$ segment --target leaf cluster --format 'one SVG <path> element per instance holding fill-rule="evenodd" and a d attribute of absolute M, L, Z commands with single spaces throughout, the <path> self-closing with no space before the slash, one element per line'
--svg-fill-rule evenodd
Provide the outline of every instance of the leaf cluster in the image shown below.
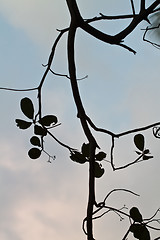
<path fill-rule="evenodd" d="M 142 134 L 138 134 L 134 136 L 134 141 L 135 145 L 138 149 L 138 151 L 135 151 L 140 157 L 142 160 L 150 160 L 148 159 L 152 158 L 154 157 L 147 154 L 151 154 L 150 153 L 149 149 L 145 149 L 145 139 L 143 135 Z"/>
<path fill-rule="evenodd" d="M 89 162 L 89 155 L 90 149 L 90 145 L 88 142 L 86 145 L 84 142 L 81 148 L 81 152 L 77 151 L 71 151 L 70 159 L 75 162 L 82 164 L 86 163 L 84 162 Z M 95 155 L 94 170 L 94 174 L 96 178 L 101 178 L 104 173 L 104 168 L 102 168 L 102 164 L 100 162 L 106 158 L 106 153 L 101 151 L 96 154 Z"/>
<path fill-rule="evenodd" d="M 134 237 L 140 240 L 150 240 L 150 234 L 146 226 L 142 224 L 132 224 L 130 228 L 130 232 L 132 232 Z"/>
<path fill-rule="evenodd" d="M 30 142 L 34 147 L 29 150 L 28 152 L 28 156 L 32 159 L 36 159 L 40 157 L 42 152 L 43 150 L 44 152 L 43 140 L 44 142 L 43 138 L 47 135 L 47 131 L 50 127 L 51 128 L 55 127 L 58 121 L 57 117 L 54 115 L 47 115 L 38 119 L 37 121 L 37 117 L 39 116 L 39 114 L 35 114 L 34 106 L 32 101 L 30 98 L 24 97 L 26 98 L 21 99 L 20 106 L 21 110 L 25 116 L 26 117 L 30 120 L 28 121 L 21 119 L 16 119 L 15 121 L 17 125 L 20 129 L 25 130 L 29 128 L 33 125 L 33 131 L 35 135 L 31 137 Z"/>
<path fill-rule="evenodd" d="M 130 210 L 130 217 L 133 221 L 133 222 L 130 227 L 129 229 L 129 233 L 130 231 L 136 239 L 143 240 L 150 240 L 150 234 L 144 222 L 143 223 L 143 219 L 142 215 L 137 207 L 132 207 Z"/>

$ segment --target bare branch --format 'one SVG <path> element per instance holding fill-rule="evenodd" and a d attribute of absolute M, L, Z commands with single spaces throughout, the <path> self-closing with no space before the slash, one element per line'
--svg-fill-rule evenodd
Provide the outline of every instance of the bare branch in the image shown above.
<path fill-rule="evenodd" d="M 54 72 L 52 69 L 50 69 L 51 73 L 57 76 L 63 77 L 67 77 L 65 78 L 70 79 L 70 77 L 66 74 L 62 74 Z M 88 75 L 85 76 L 81 78 L 78 78 L 77 81 L 80 81 L 85 79 L 88 78 Z"/>
<path fill-rule="evenodd" d="M 96 126 L 90 118 L 86 115 L 86 119 L 90 125 L 95 131 L 105 133 L 115 138 L 119 138 L 123 136 L 138 132 L 147 130 L 151 128 L 156 127 L 158 125 L 160 125 L 160 122 L 156 122 L 152 124 L 146 126 L 133 129 L 120 133 L 117 134 L 110 131 L 106 129 L 96 127 Z"/>
<path fill-rule="evenodd" d="M 0 90 L 10 91 L 15 92 L 20 92 L 33 91 L 38 90 L 38 87 L 26 89 L 17 89 L 4 87 L 0 87 Z"/>
<path fill-rule="evenodd" d="M 89 19 L 85 19 L 86 22 L 89 23 L 102 20 L 119 20 L 130 19 L 134 17 L 133 14 L 120 15 L 112 16 L 104 15 L 103 13 L 99 13 L 100 15 L 98 18 L 97 16 Z"/>
<path fill-rule="evenodd" d="M 116 35 L 115 34 L 115 38 L 121 39 L 121 40 L 125 38 L 127 36 L 137 27 L 140 22 L 147 19 L 148 15 L 150 15 L 156 7 L 160 4 L 159 0 L 154 1 L 147 9 L 146 9 L 142 12 L 141 12 L 136 16 L 135 17 L 131 22 L 126 28 Z"/>
<path fill-rule="evenodd" d="M 130 190 L 126 189 L 114 189 L 112 190 L 108 193 L 104 199 L 104 203 L 110 195 L 114 192 L 118 191 L 122 191 L 130 193 L 136 196 L 140 196 L 140 195 Z"/>
<path fill-rule="evenodd" d="M 133 0 L 130 0 L 132 9 L 133 14 L 134 18 L 136 14 L 135 13 L 135 9 Z"/>
<path fill-rule="evenodd" d="M 160 208 L 158 209 L 157 210 L 153 215 L 154 216 L 149 217 L 151 218 L 145 219 L 143 220 L 148 221 L 153 220 L 154 217 L 160 212 Z"/>
<path fill-rule="evenodd" d="M 141 0 L 140 7 L 140 12 L 143 12 L 145 9 L 145 0 Z"/>
<path fill-rule="evenodd" d="M 66 148 L 71 152 L 75 150 L 75 148 L 72 148 L 58 140 L 48 129 L 47 132 L 58 144 L 59 144 L 65 148 Z"/>
<path fill-rule="evenodd" d="M 132 165 L 135 165 L 133 164 L 137 163 L 144 161 L 147 161 L 142 159 L 140 159 L 144 156 L 143 152 L 140 156 L 139 154 L 139 157 L 133 161 L 129 163 L 119 167 L 115 167 L 115 165 L 113 163 L 113 157 L 112 160 L 112 164 L 111 164 L 114 171 L 117 170 L 121 170 L 127 168 Z M 148 160 L 154 157 L 152 156 L 148 159 L 146 160 Z"/>
<path fill-rule="evenodd" d="M 154 127 L 158 125 L 160 125 L 160 122 L 158 122 L 142 127 L 130 130 L 117 134 L 116 135 L 117 138 L 124 136 L 129 134 L 138 132 L 147 130 Z"/>
<path fill-rule="evenodd" d="M 148 31 L 160 28 L 160 24 L 156 25 L 158 26 L 152 27 L 146 27 L 143 37 L 143 41 L 145 41 L 149 43 L 153 46 L 157 48 L 158 49 L 160 49 L 160 44 L 155 43 L 147 39 L 146 40 L 146 35 Z"/>
<path fill-rule="evenodd" d="M 130 231 L 130 226 L 129 228 L 124 236 L 122 240 L 127 240 L 127 237 Z"/>

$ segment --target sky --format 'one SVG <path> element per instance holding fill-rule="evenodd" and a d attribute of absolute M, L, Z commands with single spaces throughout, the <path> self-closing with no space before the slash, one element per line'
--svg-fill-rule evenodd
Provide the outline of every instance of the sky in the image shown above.
<path fill-rule="evenodd" d="M 37 92 L 13 92 L 0 90 L 0 109 L 1 113 L 0 138 L 0 240 L 25 240 L 29 239 L 40 240 L 48 239 L 64 240 L 86 239 L 81 227 L 83 219 L 86 215 L 86 208 L 88 192 L 88 164 L 80 165 L 71 161 L 69 157 L 69 152 L 56 143 L 53 139 L 47 137 L 45 144 L 46 151 L 57 157 L 51 164 L 47 162 L 48 158 L 44 153 L 39 160 L 32 161 L 26 154 L 31 147 L 29 140 L 32 135 L 32 130 L 24 131 L 16 127 L 15 119 L 24 117 L 20 110 L 20 100 L 24 97 L 30 97 L 37 107 Z M 124 42 L 137 51 L 136 56 L 122 48 L 103 43 L 86 34 L 82 30 L 78 30 L 76 40 L 76 53 L 77 73 L 78 79 L 88 75 L 88 78 L 79 82 L 80 91 L 86 111 L 96 125 L 110 130 L 117 133 L 159 122 L 159 59 L 160 51 L 142 40 L 143 32 L 146 23 L 142 23 Z M 59 0 L 52 1 L 32 0 L 0 0 L 0 27 L 1 31 L 0 44 L 1 55 L 0 60 L 0 87 L 23 89 L 36 87 L 40 81 L 45 69 L 42 65 L 46 63 L 53 43 L 57 36 L 57 29 L 62 29 L 69 26 L 70 17 L 65 1 Z M 150 217 L 160 207 L 159 176 L 160 162 L 160 140 L 153 137 L 152 130 L 148 130 L 144 132 L 146 146 L 154 157 L 152 160 L 139 163 L 127 169 L 113 172 L 109 162 L 102 162 L 105 169 L 105 175 L 96 181 L 97 201 L 102 201 L 108 192 L 115 188 L 127 188 L 141 195 L 138 197 L 122 192 L 112 194 L 108 201 L 109 206 L 121 208 L 125 203 L 129 210 L 132 206 L 138 206 L 145 218 Z M 53 134 L 64 143 L 79 150 L 82 144 L 87 141 L 81 130 L 72 96 L 69 80 L 49 74 L 43 89 L 43 113 L 56 115 L 61 125 L 54 130 Z M 83 17 L 90 18 L 96 16 L 101 12 L 107 15 L 131 13 L 130 1 L 126 0 L 116 1 L 105 0 L 94 2 L 90 0 L 82 1 L 78 0 L 78 4 Z M 128 218 L 121 222 L 117 214 L 108 214 L 101 219 L 95 221 L 94 230 L 96 239 L 102 240 L 107 238 L 111 240 L 122 239 L 129 225 Z M 133 142 L 134 134 L 116 140 L 115 157 L 115 164 L 119 166 L 136 158 L 135 147 Z M 66 49 L 66 34 L 59 43 L 52 68 L 56 72 L 67 74 Z M 95 26 L 110 34 L 114 34 L 122 29 L 128 22 L 120 21 L 95 23 Z M 110 152 L 111 140 L 107 135 L 94 133 L 102 151 L 106 152 L 108 161 Z M 152 239 L 160 233 L 152 231 Z M 158 41 L 158 35 L 152 34 L 153 39 Z M 137 11 L 139 1 L 135 1 Z M 129 239 L 134 239 L 130 234 Z M 147 4 L 153 2 L 148 0 Z"/>

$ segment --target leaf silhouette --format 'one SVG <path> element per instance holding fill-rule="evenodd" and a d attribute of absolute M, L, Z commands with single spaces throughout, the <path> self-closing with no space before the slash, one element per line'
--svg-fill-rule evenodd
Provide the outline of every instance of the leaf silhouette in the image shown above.
<path fill-rule="evenodd" d="M 150 234 L 148 230 L 145 226 L 142 226 L 142 233 L 140 239 L 141 240 L 150 240 Z"/>
<path fill-rule="evenodd" d="M 143 154 L 142 153 L 138 151 L 134 151 L 139 155 Z"/>
<path fill-rule="evenodd" d="M 86 157 L 89 157 L 89 143 L 87 144 L 83 143 L 81 150 L 83 155 Z"/>
<path fill-rule="evenodd" d="M 143 158 L 143 160 L 148 160 L 154 157 L 152 156 L 144 155 Z"/>
<path fill-rule="evenodd" d="M 81 164 L 84 164 L 87 160 L 84 156 L 84 155 L 79 152 L 75 151 L 71 153 L 70 159 Z"/>
<path fill-rule="evenodd" d="M 31 144 L 35 146 L 39 146 L 40 147 L 41 146 L 40 139 L 38 137 L 34 136 L 30 139 Z"/>
<path fill-rule="evenodd" d="M 34 132 L 36 135 L 45 136 L 47 135 L 47 130 L 46 129 L 41 127 L 42 126 L 35 125 L 34 128 Z"/>
<path fill-rule="evenodd" d="M 54 123 L 55 124 L 58 122 L 57 117 L 53 115 L 47 115 L 45 116 L 39 120 L 39 123 L 43 125 L 44 126 L 49 126 Z"/>
<path fill-rule="evenodd" d="M 149 149 L 145 149 L 143 153 L 145 154 L 149 154 L 150 153 Z"/>
<path fill-rule="evenodd" d="M 20 119 L 16 119 L 15 122 L 17 123 L 17 127 L 19 127 L 19 128 L 24 130 L 25 129 L 29 128 L 32 124 L 32 122 L 28 122 Z"/>
<path fill-rule="evenodd" d="M 33 104 L 31 100 L 28 98 L 26 97 L 22 99 L 20 103 L 21 109 L 25 116 L 29 118 L 29 119 L 33 119 L 34 113 L 34 109 Z"/>
<path fill-rule="evenodd" d="M 143 221 L 141 213 L 140 213 L 138 208 L 136 207 L 132 207 L 130 210 L 130 217 L 136 222 L 142 223 L 141 222 Z"/>
<path fill-rule="evenodd" d="M 140 224 L 132 224 L 130 228 L 130 231 L 133 233 L 134 237 L 140 240 L 150 240 L 150 234 L 148 230 L 144 225 Z"/>
<path fill-rule="evenodd" d="M 141 235 L 142 226 L 139 224 L 132 224 L 130 228 L 130 230 L 133 234 L 135 238 L 140 239 Z"/>
<path fill-rule="evenodd" d="M 138 134 L 134 136 L 134 142 L 137 148 L 142 151 L 144 150 L 144 145 L 145 141 L 144 140 L 144 136 L 142 134 Z"/>
<path fill-rule="evenodd" d="M 99 152 L 99 153 L 95 155 L 95 157 L 97 161 L 102 161 L 105 157 L 106 159 L 106 153 L 102 152 Z"/>
<path fill-rule="evenodd" d="M 31 159 L 35 159 L 39 158 L 41 154 L 41 150 L 37 148 L 31 148 L 28 152 L 28 154 Z"/>
<path fill-rule="evenodd" d="M 104 173 L 104 168 L 102 168 L 101 164 L 100 164 L 97 162 L 95 162 L 95 177 L 98 178 L 102 177 L 102 176 Z"/>

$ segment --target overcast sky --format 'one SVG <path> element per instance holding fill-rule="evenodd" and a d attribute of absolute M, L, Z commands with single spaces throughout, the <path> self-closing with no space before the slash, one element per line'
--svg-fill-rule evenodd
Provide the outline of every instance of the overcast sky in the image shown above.
<path fill-rule="evenodd" d="M 69 153 L 49 137 L 45 141 L 46 150 L 51 154 L 56 155 L 56 160 L 51 164 L 47 163 L 48 158 L 44 153 L 39 160 L 33 161 L 26 155 L 31 146 L 29 140 L 32 135 L 32 131 L 24 131 L 17 128 L 15 122 L 15 118 L 23 118 L 19 105 L 21 98 L 26 96 L 31 98 L 37 106 L 37 92 L 16 92 L 0 91 L 0 109 L 1 113 L 0 138 L 0 240 L 26 240 L 30 239 L 39 240 L 48 239 L 65 240 L 86 239 L 81 228 L 83 218 L 85 217 L 88 191 L 88 164 L 80 165 L 72 162 L 69 158 Z M 80 91 L 86 111 L 98 127 L 106 128 L 116 133 L 143 126 L 160 121 L 159 110 L 159 91 L 160 87 L 159 76 L 159 50 L 142 41 L 143 32 L 141 29 L 147 25 L 143 22 L 135 32 L 125 39 L 125 43 L 137 52 L 136 56 L 121 47 L 107 45 L 89 36 L 79 29 L 76 40 L 76 51 L 77 73 L 79 78 L 89 75 L 87 79 L 79 82 Z M 44 70 L 42 64 L 46 63 L 53 43 L 57 35 L 56 29 L 62 29 L 69 26 L 69 13 L 64 0 L 22 0 L 0 0 L 0 28 L 1 32 L 0 43 L 0 87 L 5 87 L 22 89 L 36 87 L 40 81 Z M 102 201 L 106 194 L 114 188 L 127 188 L 141 195 L 137 197 L 123 193 L 114 193 L 108 201 L 108 205 L 119 208 L 126 204 L 128 208 L 135 206 L 139 207 L 145 218 L 150 217 L 160 206 L 160 196 L 159 187 L 160 177 L 159 173 L 160 165 L 160 140 L 153 137 L 152 130 L 143 132 L 146 138 L 146 146 L 154 157 L 152 160 L 140 163 L 121 171 L 113 172 L 109 163 L 104 162 L 105 173 L 103 177 L 97 180 L 97 201 Z M 69 80 L 49 74 L 43 90 L 43 114 L 55 114 L 61 124 L 53 132 L 60 140 L 72 147 L 79 149 L 86 140 L 82 133 L 76 114 L 76 109 L 74 105 Z M 129 0 L 104 0 L 100 1 L 87 0 L 78 2 L 83 18 L 90 18 L 96 16 L 101 12 L 107 15 L 131 13 Z M 110 214 L 95 222 L 95 238 L 101 240 L 108 238 L 109 240 L 122 239 L 129 224 L 128 218 L 121 222 L 116 214 Z M 135 147 L 133 143 L 133 134 L 116 141 L 115 164 L 119 166 L 136 158 Z M 60 73 L 67 74 L 66 49 L 66 36 L 64 36 L 57 49 L 53 70 Z M 128 21 L 121 21 L 97 23 L 94 25 L 113 35 L 126 25 Z M 110 138 L 104 135 L 95 134 L 101 147 L 107 154 L 107 158 L 109 161 Z M 159 234 L 152 231 L 152 237 Z"/>

